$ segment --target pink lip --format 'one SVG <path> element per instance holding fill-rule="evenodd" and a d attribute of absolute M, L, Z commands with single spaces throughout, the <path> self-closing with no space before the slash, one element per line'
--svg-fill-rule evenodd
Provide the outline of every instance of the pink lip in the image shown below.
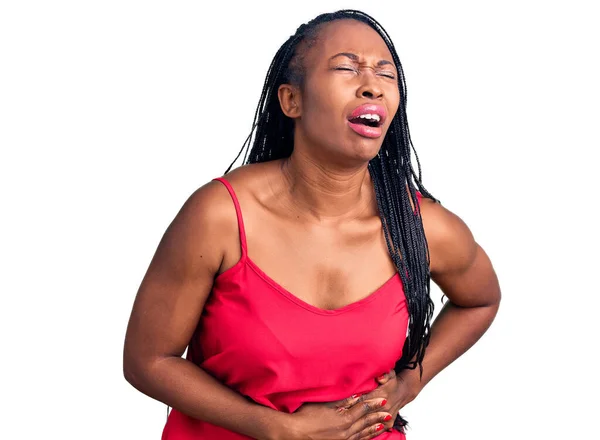
<path fill-rule="evenodd" d="M 382 133 L 382 127 L 372 127 L 361 124 L 353 123 L 348 120 L 349 127 L 358 134 L 364 137 L 375 139 L 381 137 Z"/>
<path fill-rule="evenodd" d="M 379 105 L 371 104 L 363 104 L 355 109 L 348 117 L 348 123 L 351 129 L 361 136 L 374 139 L 381 136 L 383 131 L 382 128 L 387 116 L 385 108 Z M 380 119 L 379 125 L 376 127 L 371 127 L 366 125 L 354 123 L 350 121 L 364 114 L 375 114 L 379 115 Z"/>
<path fill-rule="evenodd" d="M 348 117 L 349 120 L 354 119 L 364 114 L 375 114 L 379 115 L 381 119 L 379 126 L 383 125 L 387 117 L 386 109 L 383 106 L 374 104 L 364 104 L 354 109 L 354 110 Z"/>

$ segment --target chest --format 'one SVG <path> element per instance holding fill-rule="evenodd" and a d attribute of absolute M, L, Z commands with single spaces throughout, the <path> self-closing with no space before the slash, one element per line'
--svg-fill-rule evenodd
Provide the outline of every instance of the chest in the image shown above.
<path fill-rule="evenodd" d="M 382 229 L 362 230 L 356 225 L 346 225 L 337 229 L 294 225 L 287 228 L 273 226 L 258 233 L 249 235 L 248 244 L 249 251 L 248 256 L 252 264 L 268 278 L 297 298 L 316 307 L 329 310 L 338 309 L 364 299 L 378 291 L 397 271 L 388 253 Z"/>

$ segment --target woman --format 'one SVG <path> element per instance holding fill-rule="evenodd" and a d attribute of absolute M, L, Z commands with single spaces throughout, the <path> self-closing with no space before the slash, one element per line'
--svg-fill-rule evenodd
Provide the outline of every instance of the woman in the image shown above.
<path fill-rule="evenodd" d="M 438 373 L 477 341 L 495 318 L 501 295 L 492 264 L 464 223 L 429 194 L 411 165 L 411 146 L 406 117 L 406 91 L 400 61 L 387 34 L 375 20 L 360 11 L 341 11 L 320 16 L 300 28 L 278 51 L 269 70 L 255 119 L 255 140 L 245 160 L 247 164 L 198 189 L 188 199 L 164 235 L 137 294 L 125 340 L 124 369 L 126 379 L 144 393 L 173 407 L 163 433 L 163 439 L 333 439 L 404 438 L 405 421 L 397 414 Z M 449 299 L 432 327 L 433 304 L 429 296 L 430 277 Z M 189 344 L 187 359 L 180 358 Z"/>

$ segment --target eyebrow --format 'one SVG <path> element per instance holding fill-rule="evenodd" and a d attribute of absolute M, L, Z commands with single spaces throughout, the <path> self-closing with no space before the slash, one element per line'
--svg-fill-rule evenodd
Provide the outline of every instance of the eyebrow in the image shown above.
<path fill-rule="evenodd" d="M 355 62 L 359 62 L 359 58 L 356 54 L 345 52 L 341 52 L 329 58 L 330 61 L 338 57 L 343 56 L 348 58 Z M 378 68 L 384 65 L 390 65 L 394 66 L 395 65 L 391 62 L 387 60 L 380 60 L 377 64 Z"/>

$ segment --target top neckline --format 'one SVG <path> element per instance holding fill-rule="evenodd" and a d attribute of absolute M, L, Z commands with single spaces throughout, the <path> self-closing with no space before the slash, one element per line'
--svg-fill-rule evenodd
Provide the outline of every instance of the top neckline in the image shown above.
<path fill-rule="evenodd" d="M 303 300 L 285 288 L 262 270 L 248 255 L 246 236 L 244 223 L 240 205 L 236 194 L 232 186 L 225 178 L 220 177 L 213 179 L 221 182 L 227 189 L 233 201 L 235 207 L 238 223 L 239 235 L 241 246 L 241 258 L 237 263 L 217 276 L 214 281 L 216 281 L 227 275 L 234 273 L 242 266 L 246 264 L 264 281 L 272 288 L 297 305 L 311 312 L 323 315 L 337 315 L 354 309 L 370 302 L 374 300 L 382 294 L 396 280 L 398 280 L 405 300 L 404 287 L 398 271 L 393 275 L 378 288 L 366 296 L 361 299 L 335 309 L 324 309 L 311 304 Z"/>
<path fill-rule="evenodd" d="M 370 293 L 365 297 L 338 308 L 332 309 L 327 309 L 321 308 L 309 303 L 297 296 L 277 282 L 264 271 L 250 258 L 246 255 L 241 258 L 235 265 L 218 275 L 215 279 L 215 281 L 232 276 L 244 265 L 248 265 L 253 272 L 257 275 L 272 288 L 286 298 L 295 304 L 311 312 L 322 315 L 338 315 L 352 310 L 363 305 L 365 305 L 373 301 L 383 294 L 397 280 L 404 296 L 403 284 L 397 271 L 393 275 L 379 287 Z"/>

